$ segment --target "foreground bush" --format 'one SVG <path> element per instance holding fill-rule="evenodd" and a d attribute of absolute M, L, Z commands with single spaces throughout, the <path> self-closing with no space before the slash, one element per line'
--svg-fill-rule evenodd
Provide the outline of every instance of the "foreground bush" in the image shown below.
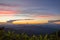
<path fill-rule="evenodd" d="M 13 32 L 9 31 L 5 32 L 7 31 L 1 30 L 0 31 L 0 40 L 60 40 L 56 32 L 56 35 L 51 35 L 53 34 L 49 35 L 45 34 L 47 35 L 41 35 L 37 36 L 35 35 L 29 36 L 25 33 L 17 34 Z"/>

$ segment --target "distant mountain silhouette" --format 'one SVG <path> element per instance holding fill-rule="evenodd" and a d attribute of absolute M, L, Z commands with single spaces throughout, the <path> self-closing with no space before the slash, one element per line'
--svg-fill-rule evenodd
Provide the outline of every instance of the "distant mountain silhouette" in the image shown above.
<path fill-rule="evenodd" d="M 4 29 L 7 30 L 15 30 L 17 34 L 18 33 L 22 33 L 26 32 L 28 34 L 34 34 L 38 35 L 42 33 L 43 34 L 48 34 L 58 31 L 56 30 L 60 30 L 60 25 L 58 24 L 32 24 L 34 25 L 28 24 L 30 25 L 26 24 L 27 25 L 23 24 L 25 25 L 21 24 L 16 24 L 18 25 L 12 24 L 7 24 L 3 25 L 0 26 L 4 26 L 6 28 L 10 28 L 8 29 Z"/>

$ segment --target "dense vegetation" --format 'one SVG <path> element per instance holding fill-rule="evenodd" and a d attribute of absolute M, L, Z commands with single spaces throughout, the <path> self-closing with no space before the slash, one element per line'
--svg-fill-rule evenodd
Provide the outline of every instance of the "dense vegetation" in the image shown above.
<path fill-rule="evenodd" d="M 38 36 L 34 35 L 30 36 L 25 33 L 16 34 L 15 32 L 7 31 L 8 32 L 4 31 L 6 30 L 0 29 L 0 40 L 60 40 L 60 37 L 58 37 L 58 32 L 57 32 L 54 34 L 47 35 L 49 34 L 44 35 L 40 35 Z"/>

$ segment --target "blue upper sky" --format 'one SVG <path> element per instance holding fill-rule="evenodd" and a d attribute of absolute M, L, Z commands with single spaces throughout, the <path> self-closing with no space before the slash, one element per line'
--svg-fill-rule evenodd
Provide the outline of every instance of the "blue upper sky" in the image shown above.
<path fill-rule="evenodd" d="M 60 17 L 60 0 L 0 0 L 0 10 L 4 11 L 3 10 L 18 11 L 17 12 L 15 15 L 16 17 L 18 14 L 22 14 L 19 16 L 23 17 L 21 16 L 28 17 L 34 17 L 32 16 L 36 17 L 34 16 L 38 17 L 42 17 L 40 16 L 43 15 L 47 16 L 45 15 L 49 16 L 47 15 L 54 16 L 53 18 L 53 20 L 55 16 L 56 18 L 56 19 L 60 19 L 60 18 L 58 18 L 56 17 Z"/>

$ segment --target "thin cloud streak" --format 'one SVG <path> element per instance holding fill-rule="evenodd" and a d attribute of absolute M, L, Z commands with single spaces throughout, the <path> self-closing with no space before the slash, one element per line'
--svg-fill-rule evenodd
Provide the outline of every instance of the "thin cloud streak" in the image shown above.
<path fill-rule="evenodd" d="M 20 5 L 14 5 L 10 4 L 0 3 L 0 6 L 4 6 L 11 7 L 18 7 Z"/>

